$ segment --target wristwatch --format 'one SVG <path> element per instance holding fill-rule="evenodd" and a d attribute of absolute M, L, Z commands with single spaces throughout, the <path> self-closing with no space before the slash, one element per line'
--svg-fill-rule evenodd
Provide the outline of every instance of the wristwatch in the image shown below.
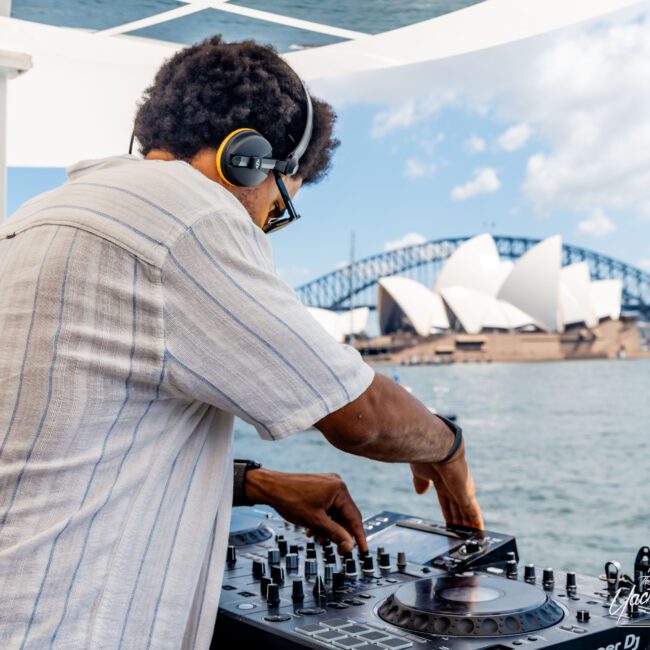
<path fill-rule="evenodd" d="M 233 474 L 233 506 L 253 505 L 247 498 L 245 493 L 246 475 L 248 471 L 261 468 L 261 464 L 255 461 L 247 459 L 234 459 Z"/>

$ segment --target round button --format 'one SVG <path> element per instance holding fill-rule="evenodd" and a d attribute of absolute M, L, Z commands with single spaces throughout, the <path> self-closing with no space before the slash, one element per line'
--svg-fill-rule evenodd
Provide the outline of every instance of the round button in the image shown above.
<path fill-rule="evenodd" d="M 239 603 L 241 604 L 237 605 L 238 609 L 243 610 L 250 610 L 255 608 L 255 604 L 251 603 Z"/>
<path fill-rule="evenodd" d="M 264 620 L 274 623 L 284 622 L 292 619 L 290 618 L 293 618 L 289 615 L 283 614 L 278 614 L 276 615 L 272 615 L 264 616 Z"/>
<path fill-rule="evenodd" d="M 321 608 L 301 608 L 296 610 L 296 614 L 311 616 L 320 615 L 325 613 L 325 610 Z"/>

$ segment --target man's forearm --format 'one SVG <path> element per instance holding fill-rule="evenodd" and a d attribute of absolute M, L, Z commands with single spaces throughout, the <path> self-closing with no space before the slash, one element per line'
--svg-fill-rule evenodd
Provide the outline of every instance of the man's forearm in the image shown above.
<path fill-rule="evenodd" d="M 418 463 L 437 462 L 445 458 L 454 442 L 454 434 L 445 423 L 402 387 L 387 377 L 377 374 L 368 390 L 356 400 L 324 418 L 315 425 L 334 446 L 346 452 L 381 461 Z"/>

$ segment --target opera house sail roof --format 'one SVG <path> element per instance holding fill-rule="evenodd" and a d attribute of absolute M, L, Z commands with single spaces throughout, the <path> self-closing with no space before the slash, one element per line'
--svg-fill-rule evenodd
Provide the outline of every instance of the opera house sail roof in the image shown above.
<path fill-rule="evenodd" d="M 549 237 L 531 248 L 514 263 L 501 260 L 492 235 L 482 234 L 463 242 L 446 261 L 438 275 L 434 291 L 412 279 L 394 276 L 381 279 L 378 284 L 378 314 L 380 330 L 384 335 L 409 328 L 422 337 L 439 330 L 454 329 L 470 334 L 477 334 L 485 330 L 517 330 L 525 328 L 551 332 L 562 332 L 567 326 L 580 325 L 592 328 L 603 318 L 618 319 L 620 314 L 622 287 L 620 280 L 591 281 L 588 263 L 582 262 L 562 267 L 562 240 L 560 236 Z"/>

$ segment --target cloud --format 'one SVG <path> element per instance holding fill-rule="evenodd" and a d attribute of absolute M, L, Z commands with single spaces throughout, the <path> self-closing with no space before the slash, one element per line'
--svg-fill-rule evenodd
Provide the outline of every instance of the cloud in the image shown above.
<path fill-rule="evenodd" d="M 392 132 L 405 129 L 432 116 L 442 108 L 451 104 L 454 100 L 455 94 L 454 90 L 440 93 L 432 93 L 426 98 L 420 101 L 410 99 L 400 104 L 391 106 L 387 109 L 379 112 L 372 117 L 371 134 L 373 138 L 380 138 Z"/>
<path fill-rule="evenodd" d="M 375 134 L 384 134 L 415 126 L 443 109 L 451 108 L 466 111 L 487 110 L 483 119 L 508 127 L 526 124 L 533 130 L 538 148 L 529 156 L 521 189 L 523 197 L 536 213 L 573 212 L 588 221 L 594 210 L 601 209 L 607 214 L 625 213 L 650 219 L 650 120 L 646 115 L 650 102 L 650 40 L 647 36 L 650 19 L 650 6 L 645 3 L 585 23 L 471 54 L 409 66 L 400 66 L 356 77 L 354 87 L 349 84 L 336 91 L 346 101 L 383 102 L 391 108 L 377 115 L 373 124 Z M 424 91 L 422 79 L 428 80 Z"/>
<path fill-rule="evenodd" d="M 408 127 L 413 124 L 415 117 L 415 102 L 411 100 L 399 106 L 390 108 L 384 111 L 377 113 L 373 118 L 371 130 L 371 134 L 373 138 L 378 138 L 383 136 L 390 132 Z"/>
<path fill-rule="evenodd" d="M 433 163 L 424 163 L 414 158 L 410 158 L 405 161 L 404 175 L 408 178 L 415 179 L 432 175 L 437 170 L 437 166 Z"/>
<path fill-rule="evenodd" d="M 386 252 L 406 247 L 424 243 L 428 240 L 424 236 L 418 233 L 412 232 L 406 234 L 401 238 L 397 240 L 393 240 L 385 242 L 384 249 Z"/>
<path fill-rule="evenodd" d="M 650 272 L 650 258 L 643 258 L 645 259 L 641 259 L 637 262 L 637 266 L 647 272 Z"/>
<path fill-rule="evenodd" d="M 594 237 L 603 237 L 614 232 L 617 228 L 613 221 L 606 215 L 602 209 L 595 209 L 588 217 L 578 223 L 578 232 Z"/>
<path fill-rule="evenodd" d="M 473 179 L 466 182 L 465 184 L 454 187 L 451 193 L 451 199 L 458 201 L 462 201 L 483 194 L 496 192 L 501 187 L 501 183 L 494 168 L 486 167 L 475 170 Z"/>
<path fill-rule="evenodd" d="M 516 151 L 526 144 L 533 132 L 532 128 L 527 123 L 523 122 L 512 126 L 502 133 L 497 139 L 498 146 L 505 151 L 510 152 Z"/>
<path fill-rule="evenodd" d="M 471 154 L 480 153 L 486 150 L 486 142 L 483 138 L 473 135 L 464 141 L 463 146 L 464 152 Z"/>

